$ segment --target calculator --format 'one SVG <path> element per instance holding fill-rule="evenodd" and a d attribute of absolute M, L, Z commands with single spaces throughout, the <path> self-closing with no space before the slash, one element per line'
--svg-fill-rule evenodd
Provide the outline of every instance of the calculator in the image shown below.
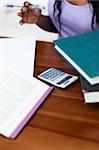
<path fill-rule="evenodd" d="M 64 88 L 68 86 L 72 83 L 78 79 L 78 76 L 72 75 L 65 72 L 59 70 L 55 68 L 50 68 L 40 74 L 39 76 L 38 74 L 38 78 L 39 78 L 49 83 L 50 83 L 55 86 L 58 87 Z"/>

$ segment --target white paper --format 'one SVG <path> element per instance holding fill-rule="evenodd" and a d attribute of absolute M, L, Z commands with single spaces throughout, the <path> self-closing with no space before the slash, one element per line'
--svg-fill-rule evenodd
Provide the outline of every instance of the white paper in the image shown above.
<path fill-rule="evenodd" d="M 2 69 L 6 68 L 12 70 L 10 69 L 20 72 L 22 74 L 24 74 L 28 76 L 28 77 L 32 77 L 33 76 L 34 68 L 35 54 L 35 50 L 36 42 L 34 37 L 26 37 L 28 38 L 24 37 L 26 38 L 10 38 L 0 39 L 0 69 Z"/>

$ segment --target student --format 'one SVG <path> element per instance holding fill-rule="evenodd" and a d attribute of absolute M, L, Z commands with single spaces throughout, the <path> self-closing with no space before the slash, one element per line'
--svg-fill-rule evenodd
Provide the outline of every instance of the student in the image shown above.
<path fill-rule="evenodd" d="M 22 17 L 21 18 L 20 23 L 21 25 L 25 23 L 34 23 L 36 24 L 43 29 L 48 31 L 51 32 L 58 32 L 59 34 L 59 38 L 64 37 L 68 37 L 74 35 L 83 33 L 98 29 L 99 27 L 98 25 L 99 21 L 99 1 L 91 0 L 49 0 L 48 4 L 48 8 L 49 16 L 45 16 L 41 15 L 41 10 L 39 9 L 31 9 L 31 4 L 27 2 L 25 2 L 23 7 L 19 13 L 18 11 L 18 16 Z"/>

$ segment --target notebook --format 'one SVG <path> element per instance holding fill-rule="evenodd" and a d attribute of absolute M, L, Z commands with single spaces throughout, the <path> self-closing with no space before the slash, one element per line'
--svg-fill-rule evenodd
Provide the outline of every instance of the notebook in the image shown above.
<path fill-rule="evenodd" d="M 32 116 L 51 91 L 54 88 L 49 86 L 33 76 L 34 53 L 36 43 L 35 38 L 18 38 L 14 39 L 14 38 L 9 39 L 5 38 L 7 39 L 0 39 L 0 134 L 6 137 L 15 139 L 14 138 L 20 133 L 21 130 Z"/>
<path fill-rule="evenodd" d="M 67 38 L 65 38 L 59 39 L 54 41 L 55 45 L 55 49 L 73 66 L 91 85 L 99 83 L 99 39 L 99 30 L 96 31 L 94 31 L 78 35 Z"/>
<path fill-rule="evenodd" d="M 82 91 L 84 95 L 85 104 L 86 103 L 95 103 L 99 102 L 99 83 L 94 85 L 92 85 L 88 82 L 81 76 L 80 79 L 81 83 Z"/>

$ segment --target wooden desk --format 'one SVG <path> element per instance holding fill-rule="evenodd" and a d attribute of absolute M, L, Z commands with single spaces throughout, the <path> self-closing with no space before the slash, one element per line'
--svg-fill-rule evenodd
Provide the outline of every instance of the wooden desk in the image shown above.
<path fill-rule="evenodd" d="M 0 136 L 0 150 L 55 150 L 99 150 L 99 104 L 84 104 L 83 96 L 82 94 L 79 80 L 71 86 L 65 89 L 63 89 L 55 88 L 51 94 L 42 105 L 22 131 L 19 135 L 15 140 L 11 140 L 4 137 Z M 36 76 L 42 71 L 52 66 L 60 69 L 64 71 L 67 71 L 73 73 L 77 74 L 76 73 L 62 58 L 62 57 L 53 50 L 53 44 L 49 43 L 39 42 L 37 42 L 36 57 L 36 61 L 35 76 Z"/>

